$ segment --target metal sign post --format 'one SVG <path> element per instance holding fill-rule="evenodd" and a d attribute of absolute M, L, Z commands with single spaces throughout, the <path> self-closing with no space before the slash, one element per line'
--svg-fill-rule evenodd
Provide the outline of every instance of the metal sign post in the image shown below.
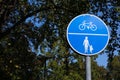
<path fill-rule="evenodd" d="M 91 57 L 90 56 L 86 56 L 86 80 L 91 80 Z"/>

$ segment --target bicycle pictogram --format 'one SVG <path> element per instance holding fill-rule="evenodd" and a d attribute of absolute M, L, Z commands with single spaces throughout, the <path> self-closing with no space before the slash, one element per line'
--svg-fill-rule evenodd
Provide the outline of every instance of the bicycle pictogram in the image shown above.
<path fill-rule="evenodd" d="M 85 21 L 83 21 L 82 24 L 79 24 L 79 29 L 81 30 L 85 30 L 87 27 L 88 31 L 89 29 L 93 31 L 96 31 L 97 30 L 97 26 L 94 24 L 92 23 L 94 22 L 88 22 L 88 23 Z"/>

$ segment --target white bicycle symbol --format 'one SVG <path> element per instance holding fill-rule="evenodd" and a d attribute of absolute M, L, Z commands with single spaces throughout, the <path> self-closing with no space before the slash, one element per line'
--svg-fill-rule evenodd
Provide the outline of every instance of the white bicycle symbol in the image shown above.
<path fill-rule="evenodd" d="M 88 31 L 89 29 L 93 31 L 96 31 L 97 30 L 97 26 L 91 22 L 86 23 L 86 21 L 83 21 L 82 24 L 79 25 L 79 29 L 81 30 L 85 30 L 87 27 Z"/>

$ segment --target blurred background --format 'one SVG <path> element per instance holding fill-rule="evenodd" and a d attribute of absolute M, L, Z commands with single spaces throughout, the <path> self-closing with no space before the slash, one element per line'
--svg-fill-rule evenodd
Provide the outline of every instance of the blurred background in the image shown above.
<path fill-rule="evenodd" d="M 92 80 L 119 80 L 120 78 L 120 22 L 120 0 L 64 0 L 0 0 L 0 80 L 85 80 L 85 56 L 80 55 L 73 51 L 70 47 L 66 39 L 66 30 L 69 23 L 73 18 L 81 14 L 91 14 L 95 15 L 99 17 L 105 22 L 109 29 L 110 33 L 110 40 L 108 45 L 106 49 L 100 53 L 91 57 L 92 73 Z"/>

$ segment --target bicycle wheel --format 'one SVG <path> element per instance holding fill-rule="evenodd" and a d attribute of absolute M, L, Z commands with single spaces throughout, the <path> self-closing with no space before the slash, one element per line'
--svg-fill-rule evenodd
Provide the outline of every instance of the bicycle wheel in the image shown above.
<path fill-rule="evenodd" d="M 80 30 L 85 30 L 85 26 L 82 24 L 80 24 L 79 27 Z"/>
<path fill-rule="evenodd" d="M 96 31 L 97 30 L 97 26 L 95 25 L 94 25 L 89 28 L 93 31 Z"/>

